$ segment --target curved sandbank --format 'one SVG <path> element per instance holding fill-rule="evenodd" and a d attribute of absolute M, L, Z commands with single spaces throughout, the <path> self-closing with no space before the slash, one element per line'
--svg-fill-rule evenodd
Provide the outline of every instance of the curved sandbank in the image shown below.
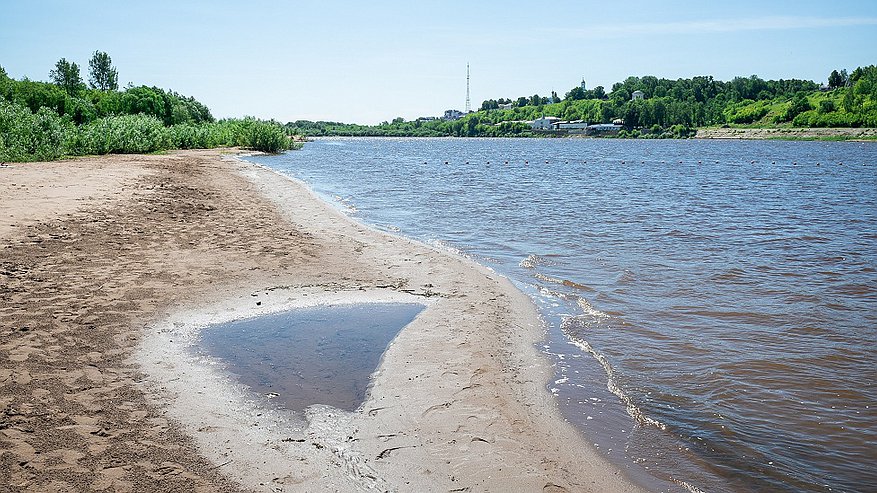
<path fill-rule="evenodd" d="M 0 371 L 0 387 L 11 397 L 0 399 L 0 409 L 38 413 L 23 405 L 37 393 L 44 402 L 29 434 L 9 427 L 0 437 L 9 448 L 0 464 L 0 481 L 34 488 L 69 485 L 77 488 L 118 485 L 141 491 L 179 490 L 336 491 L 638 491 L 562 418 L 546 386 L 554 371 L 536 348 L 545 331 L 532 302 L 505 278 L 470 260 L 358 224 L 313 195 L 304 184 L 217 151 L 185 151 L 163 156 L 119 156 L 75 160 L 77 167 L 102 166 L 131 173 L 120 193 L 90 198 L 72 216 L 32 218 L 28 231 L 44 235 L 38 245 L 26 234 L 10 233 L 10 241 L 22 248 L 4 250 L 6 259 L 33 264 L 25 276 L 11 279 L 10 296 L 17 309 L 0 314 L 6 324 L 30 323 L 39 337 L 20 338 L 5 334 L 0 342 L 0 356 L 15 355 L 9 375 Z M 186 349 L 200 330 L 212 323 L 313 304 L 413 300 L 428 307 L 394 339 L 374 376 L 369 396 L 355 413 L 314 405 L 304 417 L 271 407 L 266 399 L 235 383 L 207 359 L 199 359 Z M 71 469 L 61 477 L 39 453 L 54 446 Z M 46 289 L 45 281 L 73 289 L 63 296 L 36 293 L 29 298 L 20 291 Z M 57 338 L 69 332 L 75 340 L 58 350 Z M 37 180 L 18 167 L 17 182 Z M 64 243 L 56 231 L 79 235 Z M 71 162 L 36 165 L 54 170 Z M 105 229 L 92 228 L 97 213 Z"/>

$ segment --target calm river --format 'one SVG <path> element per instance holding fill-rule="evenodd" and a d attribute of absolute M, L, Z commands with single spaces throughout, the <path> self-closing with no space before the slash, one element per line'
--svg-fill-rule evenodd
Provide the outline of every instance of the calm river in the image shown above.
<path fill-rule="evenodd" d="M 306 144 L 304 150 L 249 159 L 305 181 L 319 194 L 362 222 L 464 254 L 512 279 L 540 308 L 549 328 L 542 349 L 556 364 L 556 379 L 550 386 L 567 418 L 634 479 L 654 489 L 705 491 L 877 491 L 877 184 L 877 143 L 578 139 L 325 139 Z"/>

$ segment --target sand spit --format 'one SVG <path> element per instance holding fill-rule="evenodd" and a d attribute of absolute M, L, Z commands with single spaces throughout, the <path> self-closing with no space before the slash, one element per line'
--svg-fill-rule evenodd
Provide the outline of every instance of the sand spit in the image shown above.
<path fill-rule="evenodd" d="M 310 194 L 303 185 L 219 151 L 189 151 L 160 156 L 113 156 L 0 168 L 0 235 L 0 485 L 10 491 L 358 491 L 635 491 L 561 419 L 544 385 L 553 371 L 533 347 L 543 331 L 532 303 L 505 279 L 467 260 L 356 224 Z M 369 398 L 356 413 L 315 406 L 305 417 L 265 408 L 265 399 L 225 379 L 208 360 L 193 358 L 184 348 L 206 323 L 312 304 L 413 299 L 428 306 L 393 342 L 376 374 Z M 57 184 L 61 174 L 66 192 L 54 196 L 51 208 L 36 207 Z M 70 166 L 85 172 L 64 174 Z"/>

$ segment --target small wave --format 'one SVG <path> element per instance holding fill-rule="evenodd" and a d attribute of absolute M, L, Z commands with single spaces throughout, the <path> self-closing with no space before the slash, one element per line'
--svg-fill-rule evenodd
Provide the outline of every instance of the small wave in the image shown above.
<path fill-rule="evenodd" d="M 837 293 L 852 296 L 873 294 L 875 292 L 875 288 L 866 284 L 851 283 L 850 283 L 832 287 L 831 290 Z"/>
<path fill-rule="evenodd" d="M 726 282 L 735 283 L 743 280 L 746 274 L 745 270 L 738 268 L 731 268 L 723 272 L 712 276 L 712 280 L 716 282 Z"/>
<path fill-rule="evenodd" d="M 587 341 L 578 338 L 570 337 L 572 344 L 589 353 L 601 364 L 607 377 L 607 389 L 619 398 L 624 405 L 628 413 L 636 424 L 644 426 L 652 426 L 666 432 L 667 425 L 648 416 L 634 403 L 632 399 L 621 387 L 617 385 L 615 377 L 615 371 L 605 356 L 594 349 Z"/>
<path fill-rule="evenodd" d="M 333 195 L 333 199 L 336 200 L 343 209 L 342 209 L 346 214 L 350 215 L 357 214 L 358 210 L 351 202 L 349 197 L 345 198 L 337 195 Z"/>
<path fill-rule="evenodd" d="M 540 256 L 535 254 L 530 254 L 524 259 L 519 262 L 519 266 L 523 268 L 530 269 L 534 269 L 538 266 L 543 265 L 554 265 L 554 262 L 545 257 Z"/>
<path fill-rule="evenodd" d="M 385 224 L 383 225 L 377 225 L 378 229 L 385 231 L 394 233 L 398 233 L 401 232 L 401 228 L 391 224 Z"/>
<path fill-rule="evenodd" d="M 679 486 L 684 488 L 691 493 L 704 493 L 704 491 L 697 487 L 685 481 L 673 478 L 671 478 L 671 481 Z"/>
<path fill-rule="evenodd" d="M 595 308 L 585 299 L 579 296 L 576 301 L 577 305 L 583 310 L 584 314 L 592 317 L 596 319 L 608 319 L 610 316 L 606 313 L 599 310 Z"/>
<path fill-rule="evenodd" d="M 435 248 L 452 253 L 452 254 L 468 258 L 470 258 L 468 254 L 462 250 L 458 248 L 453 246 L 448 242 L 443 240 L 435 239 L 426 240 L 427 244 Z"/>
<path fill-rule="evenodd" d="M 534 276 L 537 279 L 542 281 L 547 282 L 558 284 L 583 291 L 590 292 L 594 292 L 595 290 L 589 286 L 572 281 L 568 280 L 551 277 L 540 273 L 535 273 Z"/>

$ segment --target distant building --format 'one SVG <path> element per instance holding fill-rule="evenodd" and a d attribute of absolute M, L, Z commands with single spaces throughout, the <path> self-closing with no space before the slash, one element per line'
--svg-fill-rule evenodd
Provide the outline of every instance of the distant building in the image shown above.
<path fill-rule="evenodd" d="M 554 127 L 556 130 L 572 132 L 572 133 L 581 132 L 587 129 L 588 125 L 588 122 L 581 120 L 577 120 L 573 121 L 559 121 L 555 123 Z"/>
<path fill-rule="evenodd" d="M 585 134 L 590 135 L 601 135 L 614 134 L 619 132 L 623 127 L 622 125 L 610 124 L 595 124 L 587 126 Z"/>
<path fill-rule="evenodd" d="M 586 83 L 584 78 L 583 78 L 580 86 L 582 90 L 586 90 Z"/>
<path fill-rule="evenodd" d="M 419 121 L 431 121 L 438 120 L 438 117 L 432 116 L 426 116 L 424 117 L 420 117 L 416 119 Z"/>
<path fill-rule="evenodd" d="M 498 109 L 503 110 L 509 110 L 513 108 L 514 108 L 514 103 L 508 103 L 506 104 L 500 104 L 498 105 Z"/>
<path fill-rule="evenodd" d="M 643 100 L 645 95 L 644 96 L 644 92 L 637 90 L 632 93 L 632 97 L 631 100 Z"/>
<path fill-rule="evenodd" d="M 548 116 L 550 117 L 547 117 L 544 116 L 535 120 L 531 123 L 532 129 L 537 130 L 553 130 L 556 122 L 560 121 L 560 118 Z"/>
<path fill-rule="evenodd" d="M 463 117 L 464 113 L 458 110 L 451 109 L 445 111 L 443 118 L 445 120 L 457 120 Z"/>

